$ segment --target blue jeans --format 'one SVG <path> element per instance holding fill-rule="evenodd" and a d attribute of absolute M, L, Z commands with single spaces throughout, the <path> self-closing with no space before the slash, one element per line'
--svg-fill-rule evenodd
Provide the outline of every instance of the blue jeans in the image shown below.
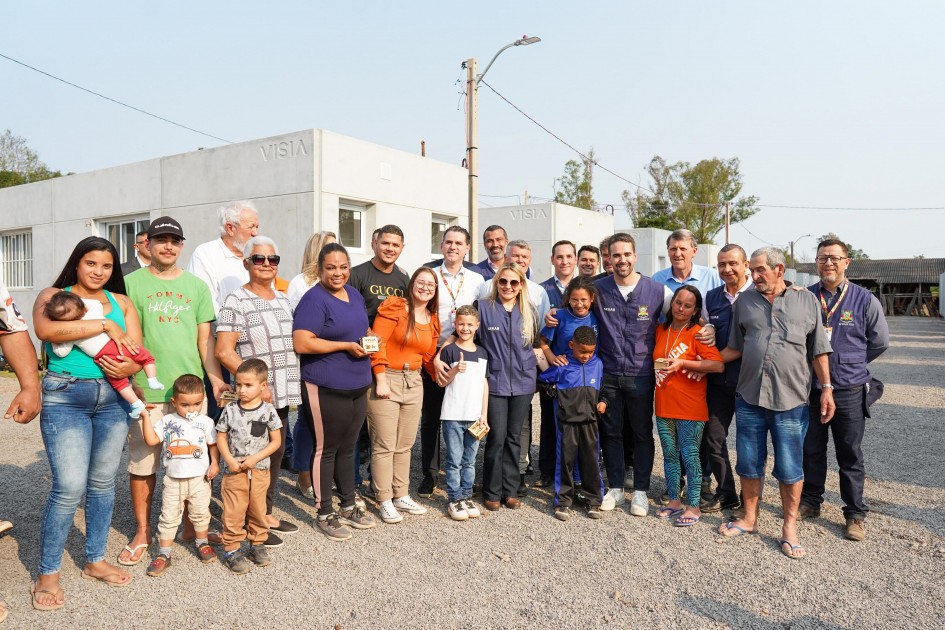
<path fill-rule="evenodd" d="M 52 486 L 45 509 L 41 528 L 39 573 L 43 575 L 58 574 L 67 537 L 72 527 L 76 509 L 85 496 L 86 544 L 86 563 L 104 561 L 107 539 L 115 501 L 115 480 L 129 428 L 128 410 L 106 379 L 81 379 L 49 372 L 42 381 L 43 401 L 41 416 L 41 431 L 52 474 Z"/>
<path fill-rule="evenodd" d="M 808 406 L 806 403 L 789 410 L 778 412 L 748 403 L 740 395 L 736 399 L 736 448 L 737 456 L 736 471 L 739 476 L 751 479 L 763 479 L 767 452 L 767 435 L 770 430 L 774 453 L 774 464 L 773 475 L 781 484 L 789 485 L 802 481 L 804 477 L 803 461 L 805 436 L 807 432 L 809 420 Z"/>
<path fill-rule="evenodd" d="M 479 442 L 467 429 L 472 425 L 472 421 L 445 421 L 441 422 L 441 431 L 444 437 L 446 453 L 445 462 L 446 485 L 448 500 L 452 502 L 471 498 L 475 474 L 475 463 Z"/>

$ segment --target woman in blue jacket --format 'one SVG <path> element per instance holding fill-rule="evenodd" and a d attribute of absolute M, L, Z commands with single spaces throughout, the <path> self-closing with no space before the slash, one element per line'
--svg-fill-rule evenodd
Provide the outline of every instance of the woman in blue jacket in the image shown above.
<path fill-rule="evenodd" d="M 489 298 L 479 301 L 480 327 L 479 331 L 480 343 L 489 354 L 488 382 L 489 390 L 488 423 L 491 429 L 485 445 L 483 476 L 483 489 L 484 503 L 487 509 L 496 510 L 502 504 L 511 509 L 519 508 L 521 503 L 517 496 L 520 479 L 519 475 L 520 435 L 523 422 L 530 421 L 532 397 L 536 390 L 535 372 L 536 358 L 533 347 L 537 334 L 537 314 L 530 302 L 524 274 L 520 266 L 514 263 L 507 263 L 500 268 L 494 279 Z"/>

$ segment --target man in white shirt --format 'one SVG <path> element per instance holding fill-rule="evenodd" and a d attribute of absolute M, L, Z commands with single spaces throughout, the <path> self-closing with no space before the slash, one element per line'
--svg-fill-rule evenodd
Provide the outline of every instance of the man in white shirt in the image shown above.
<path fill-rule="evenodd" d="M 469 251 L 470 236 L 467 230 L 459 226 L 451 226 L 444 233 L 441 244 L 442 264 L 433 268 L 439 285 L 438 310 L 441 332 L 438 342 L 438 348 L 455 331 L 455 312 L 460 306 L 470 305 L 479 298 L 486 283 L 481 274 L 464 266 L 463 262 Z M 420 429 L 421 445 L 421 469 L 424 475 L 418 488 L 418 495 L 427 499 L 431 496 L 436 485 L 440 467 L 440 415 L 444 391 L 423 371 L 424 391 Z"/>
<path fill-rule="evenodd" d="M 234 202 L 218 210 L 220 238 L 198 245 L 191 257 L 186 270 L 204 281 L 210 289 L 215 313 L 219 314 L 219 309 L 228 295 L 249 281 L 248 272 L 243 264 L 243 245 L 259 233 L 259 221 L 258 212 L 250 201 L 243 200 Z"/>

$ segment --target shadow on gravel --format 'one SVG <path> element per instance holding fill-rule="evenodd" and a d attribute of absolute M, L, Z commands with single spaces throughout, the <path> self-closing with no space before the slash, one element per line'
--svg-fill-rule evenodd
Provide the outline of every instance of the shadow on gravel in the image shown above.
<path fill-rule="evenodd" d="M 761 616 L 734 604 L 719 601 L 703 597 L 688 595 L 683 595 L 677 598 L 677 604 L 682 608 L 702 617 L 720 624 L 725 624 L 737 628 L 749 628 L 763 630 L 782 630 L 786 628 L 814 628 L 830 630 L 847 630 L 847 627 L 837 625 L 809 615 L 800 615 L 785 621 L 778 621 Z"/>

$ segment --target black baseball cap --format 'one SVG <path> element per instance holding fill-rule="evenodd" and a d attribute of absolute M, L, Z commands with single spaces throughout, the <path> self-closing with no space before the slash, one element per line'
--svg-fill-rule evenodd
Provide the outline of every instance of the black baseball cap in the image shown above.
<path fill-rule="evenodd" d="M 163 216 L 153 221 L 148 228 L 147 235 L 149 239 L 162 235 L 170 235 L 175 236 L 183 240 L 185 239 L 182 228 L 178 221 L 168 216 Z"/>

